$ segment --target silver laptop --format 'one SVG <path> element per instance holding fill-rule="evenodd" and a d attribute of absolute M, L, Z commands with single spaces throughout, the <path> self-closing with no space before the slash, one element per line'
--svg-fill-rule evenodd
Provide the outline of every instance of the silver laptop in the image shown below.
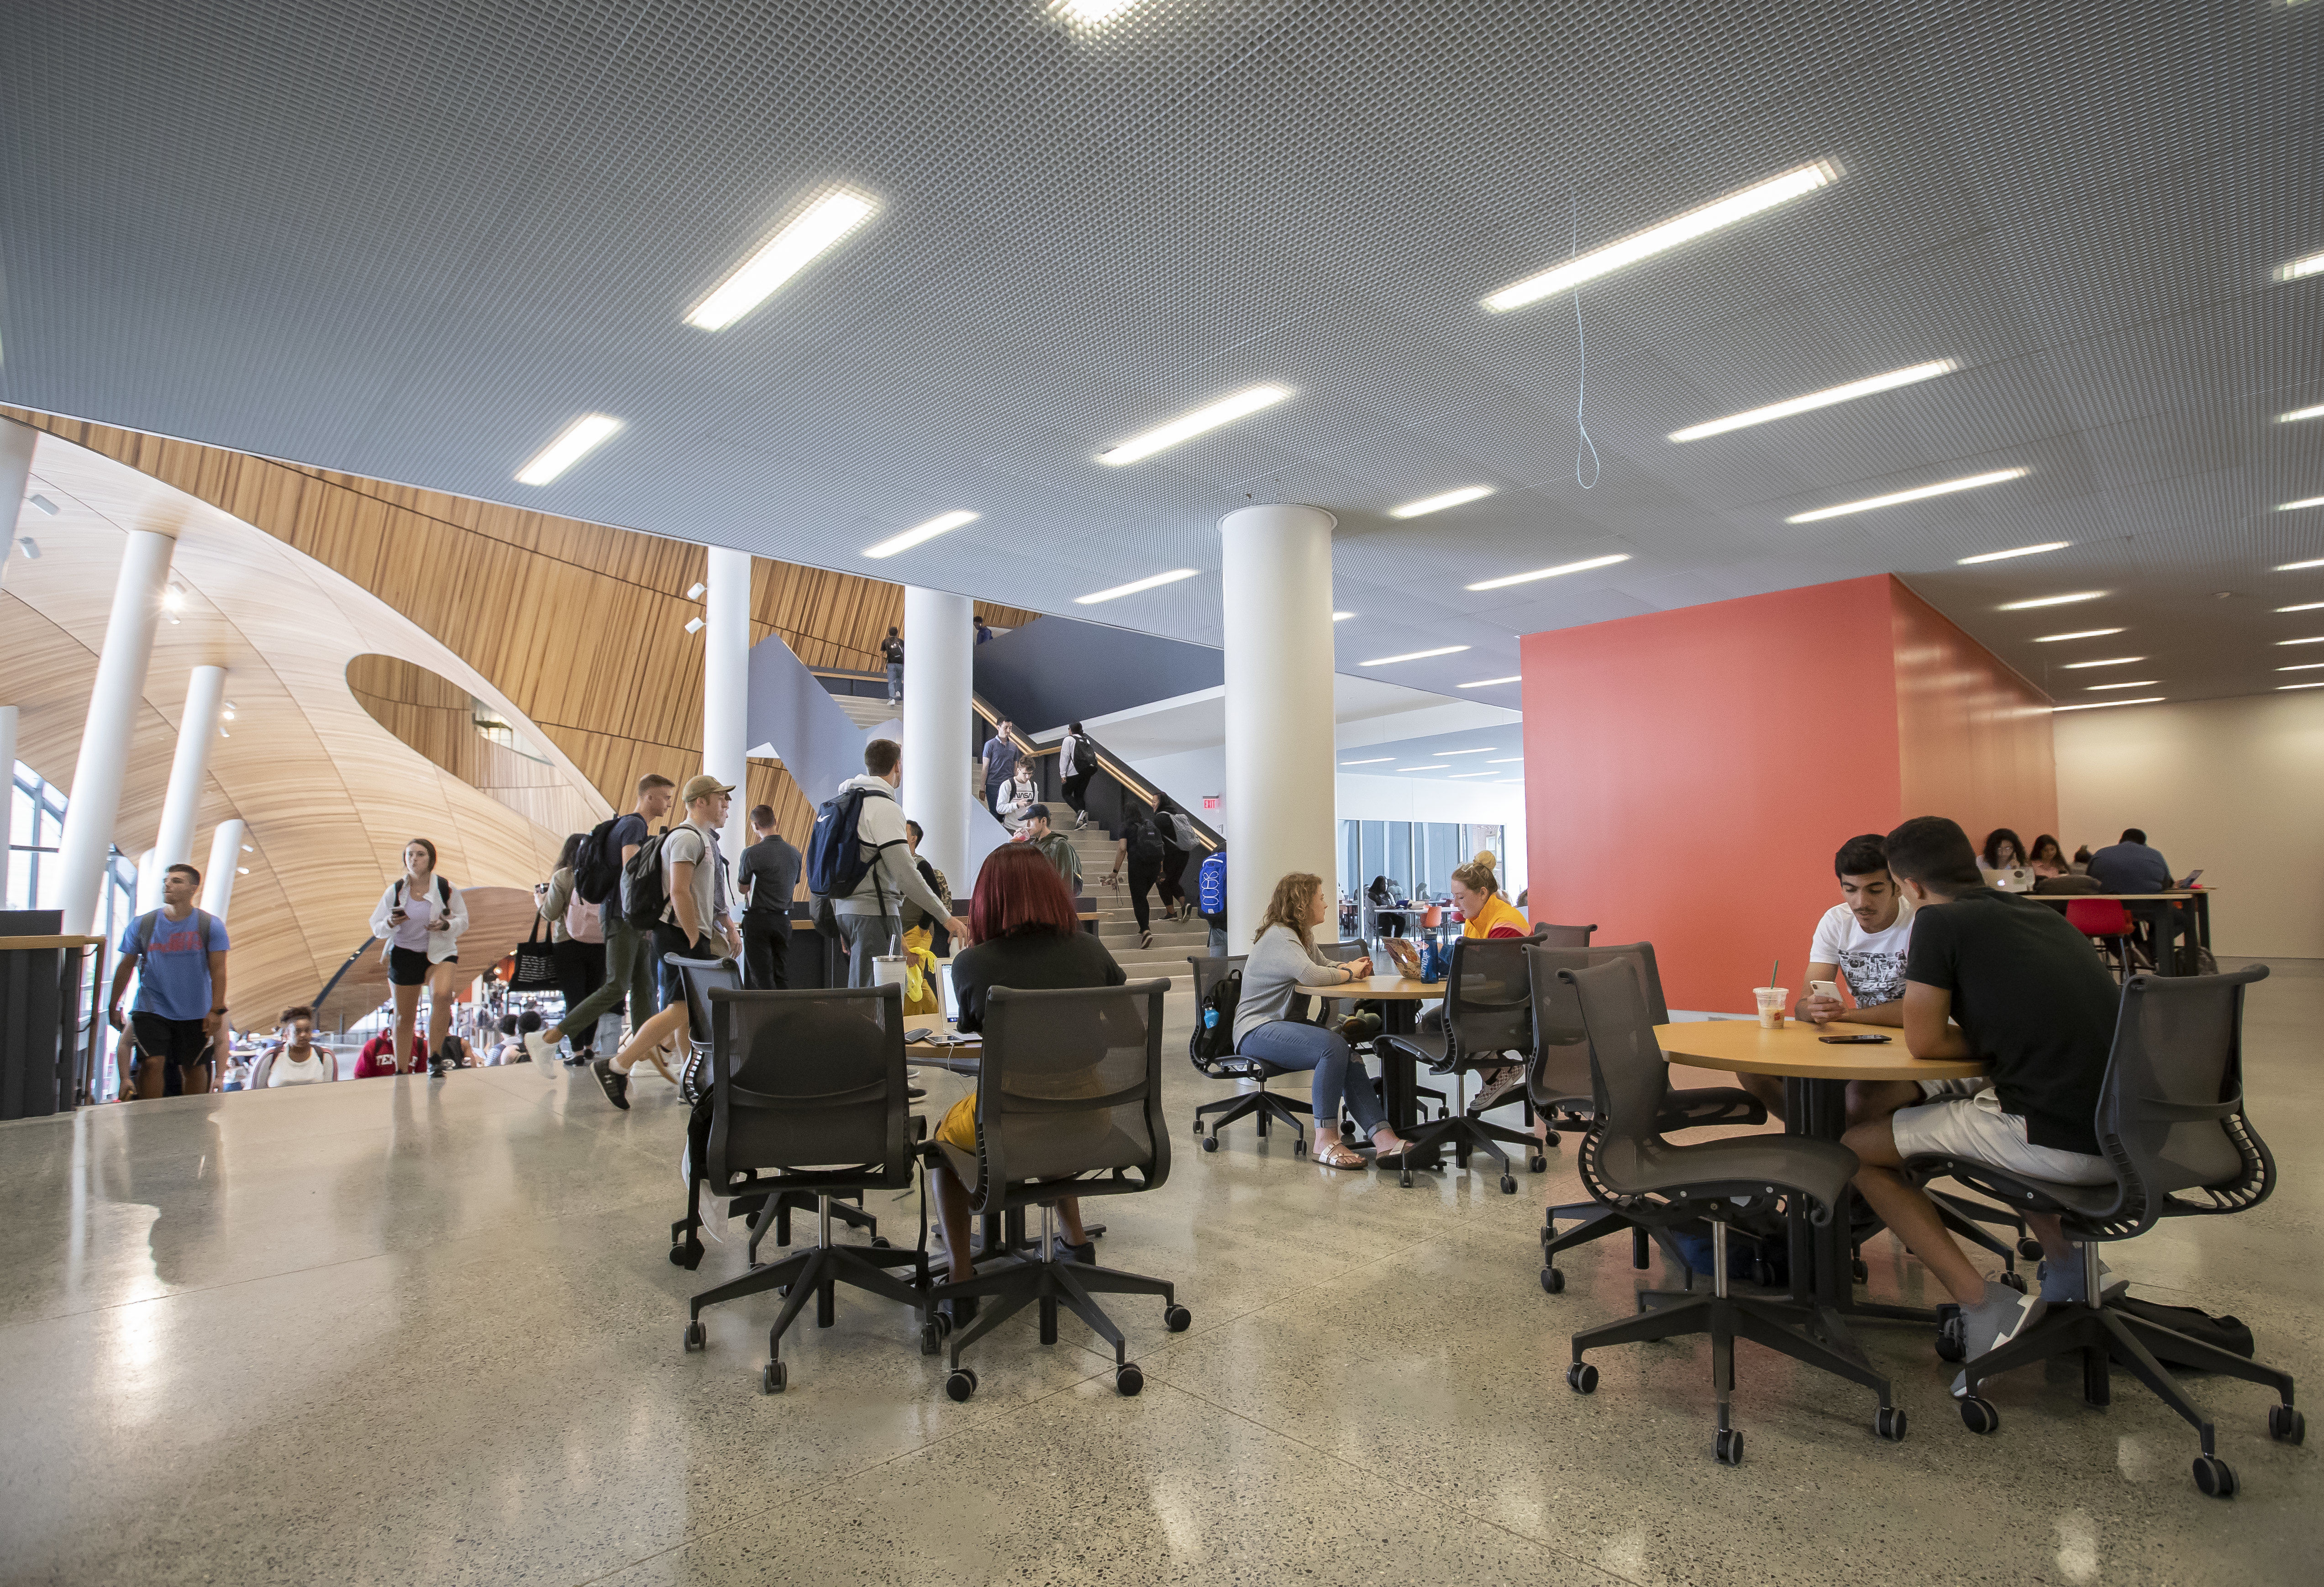
<path fill-rule="evenodd" d="M 2035 879 L 2029 869 L 2020 867 L 1985 872 L 1987 884 L 1995 890 L 2006 892 L 2020 893 L 2031 891 Z"/>

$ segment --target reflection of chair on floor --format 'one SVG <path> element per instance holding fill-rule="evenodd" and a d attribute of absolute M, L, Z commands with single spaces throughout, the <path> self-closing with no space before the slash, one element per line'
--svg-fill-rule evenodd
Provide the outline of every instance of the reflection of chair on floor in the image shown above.
<path fill-rule="evenodd" d="M 1589 1055 L 1598 1122 L 1577 1150 L 1579 1174 L 1595 1201 L 1620 1208 L 1635 1224 L 1661 1227 L 1702 1219 L 1712 1229 L 1712 1294 L 1638 1295 L 1639 1314 L 1574 1333 L 1567 1381 L 1579 1393 L 1593 1392 L 1598 1373 L 1582 1357 L 1592 1348 L 1708 1334 L 1718 1420 L 1713 1453 L 1722 1464 L 1739 1464 L 1744 1441 L 1729 1422 L 1735 1342 L 1742 1338 L 1877 1392 L 1874 1431 L 1889 1441 L 1904 1437 L 1906 1419 L 1892 1404 L 1890 1383 L 1854 1352 L 1811 1335 L 1814 1311 L 1787 1299 L 1729 1294 L 1728 1234 L 1730 1220 L 1804 1197 L 1819 1224 L 1839 1214 L 1858 1162 L 1854 1153 L 1836 1142 L 1762 1132 L 1682 1145 L 1663 1139 L 1670 1087 L 1634 962 L 1612 961 L 1593 967 L 1554 972 L 1575 993 Z"/>
<path fill-rule="evenodd" d="M 2080 1249 L 2085 1300 L 2080 1305 L 2054 1306 L 2030 1330 L 1966 1365 L 1962 1418 L 1973 1432 L 1990 1433 L 2000 1425 L 1997 1409 L 1978 1394 L 1985 1379 L 2015 1369 L 2079 1352 L 2086 1402 L 2102 1407 L 2110 1401 L 2109 1357 L 2120 1362 L 2200 1433 L 2200 1449 L 2192 1474 L 2204 1493 L 2230 1498 L 2237 1488 L 2234 1472 L 2216 1453 L 2214 1426 L 2156 1358 L 2269 1386 L 2281 1397 L 2266 1418 L 2271 1437 L 2296 1444 L 2304 1442 L 2304 1417 L 2294 1407 L 2292 1375 L 2166 1328 L 2101 1294 L 2099 1244 L 2142 1234 L 2165 1217 L 2245 1213 L 2266 1200 L 2277 1177 L 2272 1155 L 2243 1113 L 2239 1039 L 2245 987 L 2270 973 L 2263 964 L 2225 975 L 2133 978 L 2127 983 L 2095 1117 L 2096 1134 L 2117 1179 L 2102 1186 L 2075 1186 L 2041 1180 L 1955 1158 L 1917 1158 L 1904 1164 L 1914 1181 L 1946 1175 L 2028 1211 L 2055 1214 Z"/>
<path fill-rule="evenodd" d="M 1528 945 L 1526 954 L 1535 1037 L 1526 1083 L 1534 1110 L 1551 1122 L 1550 1143 L 1557 1142 L 1558 1131 L 1584 1132 L 1596 1130 L 1601 1122 L 1593 1088 L 1589 1043 L 1577 995 L 1557 973 L 1617 963 L 1629 967 L 1649 1026 L 1669 1022 L 1652 945 L 1642 943 L 1568 947 Z M 1544 1217 L 1542 1285 L 1552 1295 L 1563 1290 L 1565 1277 L 1554 1265 L 1558 1253 L 1626 1230 L 1631 1232 L 1633 1268 L 1647 1268 L 1649 1232 L 1657 1233 L 1673 1260 L 1685 1267 L 1685 1259 L 1660 1231 L 1629 1218 L 1618 1206 L 1594 1202 L 1552 1206 Z M 1663 1130 L 1766 1122 L 1766 1110 L 1747 1092 L 1732 1086 L 1672 1091 L 1665 1088 L 1655 1125 Z M 1575 1224 L 1561 1234 L 1555 1226 L 1563 1219 Z"/>
<path fill-rule="evenodd" d="M 680 1098 L 691 1107 L 707 1093 L 713 1024 L 710 993 L 715 989 L 742 990 L 740 966 L 731 960 L 701 961 L 666 954 L 664 962 L 678 973 L 688 1001 L 690 1049 L 680 1076 Z M 728 1214 L 752 1217 L 747 1258 L 755 1267 L 761 1241 L 771 1226 L 779 1247 L 790 1244 L 790 1216 L 794 1212 L 818 1214 L 818 1197 L 807 1191 L 788 1191 L 774 1195 L 770 1202 L 739 1198 Z M 698 1266 L 704 1250 L 690 1219 L 672 1224 L 671 1261 L 690 1270 Z M 862 1208 L 860 1194 L 855 1205 L 834 1202 L 829 1213 L 849 1225 L 877 1235 L 877 1218 Z"/>
<path fill-rule="evenodd" d="M 733 1197 L 804 1194 L 816 1198 L 818 1243 L 693 1296 L 685 1342 L 689 1351 L 704 1349 L 707 1336 L 699 1317 L 705 1307 L 774 1288 L 788 1292 L 772 1328 L 761 1386 L 770 1394 L 785 1389 L 788 1371 L 779 1354 L 781 1338 L 810 1296 L 816 1300 L 817 1327 L 833 1324 L 836 1286 L 844 1282 L 921 1312 L 923 1347 L 934 1348 L 923 1251 L 841 1246 L 832 1243 L 832 1196 L 872 1190 L 908 1190 L 918 1158 L 911 1139 L 904 1059 L 902 989 L 893 985 L 848 990 L 711 991 L 710 1120 L 702 1172 L 711 1194 Z M 885 1270 L 899 1265 L 915 1269 L 909 1283 Z"/>
<path fill-rule="evenodd" d="M 1041 1342 L 1055 1343 L 1061 1303 L 1114 1348 L 1118 1393 L 1133 1396 L 1143 1387 L 1142 1372 L 1127 1359 L 1125 1337 L 1094 1297 L 1100 1294 L 1143 1294 L 1162 1297 L 1166 1328 L 1183 1332 L 1191 1320 L 1169 1281 L 1056 1258 L 1052 1204 L 1060 1198 L 1134 1194 L 1159 1188 L 1167 1177 L 1170 1153 L 1161 1104 L 1160 1056 L 1167 979 L 1119 986 L 1043 991 L 994 988 L 988 998 L 975 1101 L 976 1149 L 973 1156 L 940 1139 L 933 1146 L 969 1192 L 971 1212 L 987 1217 L 1038 1204 L 1043 1208 L 1041 1234 L 1035 1251 L 1008 1250 L 980 1264 L 974 1277 L 935 1287 L 928 1300 L 981 1298 L 980 1315 L 950 1339 L 949 1397 L 965 1401 L 978 1386 L 975 1372 L 961 1366 L 961 1352 L 1022 1307 L 1038 1304 Z"/>

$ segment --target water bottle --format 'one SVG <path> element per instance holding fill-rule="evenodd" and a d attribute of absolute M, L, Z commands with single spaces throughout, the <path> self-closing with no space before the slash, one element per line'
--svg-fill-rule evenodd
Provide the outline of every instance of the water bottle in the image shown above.
<path fill-rule="evenodd" d="M 1443 978 L 1443 964 L 1436 934 L 1432 932 L 1424 939 L 1420 958 L 1420 980 L 1426 983 L 1436 983 Z"/>

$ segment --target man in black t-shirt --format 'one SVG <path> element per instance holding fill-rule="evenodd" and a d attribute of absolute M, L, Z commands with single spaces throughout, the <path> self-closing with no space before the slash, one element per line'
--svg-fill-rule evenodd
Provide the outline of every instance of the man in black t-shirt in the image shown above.
<path fill-rule="evenodd" d="M 890 626 L 880 647 L 886 669 L 890 704 L 900 704 L 903 689 L 904 660 L 904 646 L 896 627 Z"/>
<path fill-rule="evenodd" d="M 758 990 L 788 990 L 787 954 L 792 930 L 790 909 L 800 870 L 799 852 L 780 836 L 771 806 L 753 805 L 749 818 L 758 840 L 743 849 L 736 866 L 735 884 L 747 904 L 742 920 L 746 987 Z"/>
<path fill-rule="evenodd" d="M 1983 1162 L 2032 1177 L 2080 1185 L 2108 1185 L 2116 1175 L 2100 1153 L 2093 1121 L 2119 1004 L 2119 991 L 2085 938 L 2048 906 L 1984 887 L 1970 842 L 1957 823 L 1937 817 L 1905 822 L 1885 840 L 1888 868 L 1917 909 L 1904 971 L 1904 1026 L 1908 1050 L 1915 1058 L 1983 1059 L 1991 1084 L 1974 1098 L 1941 1100 L 1857 1125 L 1843 1139 L 1860 1159 L 1856 1188 L 1962 1306 L 1969 1354 L 1973 1357 L 2008 1341 L 2038 1320 L 2046 1306 L 2082 1300 L 2081 1259 L 2053 1217 L 2027 1213 L 2049 1261 L 2041 1292 L 2026 1296 L 1983 1278 L 1944 1229 L 1930 1199 L 1896 1172 L 1908 1157 L 1942 1155 Z"/>

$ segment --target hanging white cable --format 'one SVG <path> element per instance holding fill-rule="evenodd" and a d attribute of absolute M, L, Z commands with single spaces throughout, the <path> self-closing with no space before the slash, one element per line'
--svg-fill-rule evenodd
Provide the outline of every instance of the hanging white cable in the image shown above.
<path fill-rule="evenodd" d="M 1594 445 L 1588 434 L 1583 411 L 1586 392 L 1586 350 L 1579 298 L 1579 280 L 1572 289 L 1577 334 L 1577 433 L 1576 474 L 1577 484 L 1585 490 L 1593 489 L 1601 471 Z M 1571 254 L 1578 258 L 1578 196 L 1573 201 Z M 1582 478 L 1585 448 L 1590 464 L 1590 477 L 1586 481 Z"/>

